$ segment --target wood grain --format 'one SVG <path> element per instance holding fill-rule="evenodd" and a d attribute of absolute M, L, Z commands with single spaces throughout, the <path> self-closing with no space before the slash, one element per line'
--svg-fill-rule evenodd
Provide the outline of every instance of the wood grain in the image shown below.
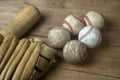
<path fill-rule="evenodd" d="M 120 15 L 119 17 L 120 12 L 119 7 L 120 9 L 120 0 L 1 0 L 0 3 L 0 28 L 4 27 L 4 25 L 14 17 L 24 6 L 28 5 L 28 3 L 33 4 L 39 9 L 43 16 L 41 20 L 35 25 L 33 27 L 29 32 L 27 32 L 25 37 L 29 37 L 27 38 L 34 37 L 38 37 L 42 38 L 46 43 L 47 39 L 47 35 L 50 29 L 51 29 L 56 26 L 62 26 L 62 23 L 65 17 L 69 14 L 76 14 L 83 18 L 86 13 L 91 10 L 95 10 L 103 14 L 105 18 L 105 25 L 102 31 L 103 37 L 103 38 L 102 42 L 100 46 L 94 49 L 89 50 L 88 58 L 84 64 L 78 65 L 72 65 L 65 62 L 63 58 L 58 58 L 58 61 L 56 67 L 50 72 L 47 75 L 43 80 L 120 80 L 120 36 L 119 38 L 120 30 Z M 62 51 L 60 51 L 59 55 L 63 54 L 62 53 Z"/>

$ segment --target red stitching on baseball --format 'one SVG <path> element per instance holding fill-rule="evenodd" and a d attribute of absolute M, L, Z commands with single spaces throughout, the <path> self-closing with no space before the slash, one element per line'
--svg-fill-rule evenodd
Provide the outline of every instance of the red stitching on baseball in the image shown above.
<path fill-rule="evenodd" d="M 93 25 L 90 20 L 88 16 L 86 15 L 84 18 L 86 19 L 89 25 L 93 26 Z"/>
<path fill-rule="evenodd" d="M 71 25 L 70 24 L 70 23 L 65 20 L 64 21 L 63 23 L 67 25 L 68 25 L 68 26 L 70 29 L 71 33 L 75 34 L 74 33 L 74 32 Z"/>
<path fill-rule="evenodd" d="M 72 15 L 73 17 L 79 21 L 79 22 L 84 24 L 84 23 L 81 19 L 74 15 Z"/>
<path fill-rule="evenodd" d="M 79 40 L 82 40 L 84 38 L 92 31 L 93 27 L 91 27 L 84 35 L 83 34 Z"/>
<path fill-rule="evenodd" d="M 97 10 L 92 10 L 95 12 L 100 15 L 105 19 L 105 16 L 99 12 L 95 11 Z"/>

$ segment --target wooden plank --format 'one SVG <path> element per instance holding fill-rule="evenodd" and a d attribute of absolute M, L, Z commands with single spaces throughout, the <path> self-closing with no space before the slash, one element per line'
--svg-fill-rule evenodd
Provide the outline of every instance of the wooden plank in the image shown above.
<path fill-rule="evenodd" d="M 86 73 L 88 72 L 83 72 L 71 70 L 57 69 L 54 70 L 47 76 L 42 80 L 120 80 L 116 78 L 115 78 L 102 75 L 92 74 Z"/>
<path fill-rule="evenodd" d="M 94 49 L 89 50 L 88 57 L 87 61 L 83 64 L 79 65 L 76 66 L 76 65 L 67 64 L 62 57 L 62 51 L 61 51 L 57 54 L 61 56 L 61 57 L 58 58 L 58 61 L 56 66 L 54 70 L 49 73 L 44 80 L 90 80 L 120 80 L 120 52 L 119 54 L 120 48 L 120 36 L 119 38 L 120 30 L 120 21 L 119 23 L 120 15 L 119 17 L 120 11 L 119 9 L 120 5 L 120 0 L 7 0 L 3 1 L 4 0 L 0 1 L 0 28 L 4 27 L 4 25 L 14 17 L 23 7 L 27 5 L 26 3 L 30 3 L 33 4 L 40 10 L 43 17 L 42 17 L 41 21 L 36 24 L 24 37 L 32 38 L 36 37 L 41 38 L 43 39 L 45 43 L 47 40 L 47 35 L 50 29 L 51 29 L 56 26 L 62 26 L 62 23 L 65 17 L 69 14 L 74 13 L 78 15 L 82 18 L 84 17 L 85 13 L 91 10 L 95 10 L 101 13 L 105 16 L 105 21 L 106 21 L 104 29 L 102 30 L 103 38 L 102 44 L 98 47 Z"/>
<path fill-rule="evenodd" d="M 20 12 L 20 11 L 25 5 L 23 1 L 24 0 L 15 1 L 17 0 L 4 0 L 6 1 L 1 0 L 0 3 L 0 30 L 3 26 L 4 28 L 4 25 L 8 23 L 14 16 L 16 16 L 17 13 Z"/>

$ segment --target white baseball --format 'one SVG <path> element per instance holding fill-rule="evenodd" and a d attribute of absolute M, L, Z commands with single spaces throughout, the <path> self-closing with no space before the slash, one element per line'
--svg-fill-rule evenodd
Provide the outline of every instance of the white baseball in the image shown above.
<path fill-rule="evenodd" d="M 101 29 L 104 25 L 104 17 L 102 15 L 95 11 L 92 11 L 88 12 L 84 18 L 86 25 L 88 25 L 96 27 L 99 29 Z"/>
<path fill-rule="evenodd" d="M 88 47 L 86 48 L 93 48 L 99 45 L 101 41 L 102 36 L 100 30 L 95 27 L 89 26 L 84 27 L 79 33 L 78 38 L 78 39 Z"/>
<path fill-rule="evenodd" d="M 68 15 L 65 19 L 63 23 L 63 28 L 67 29 L 72 35 L 77 35 L 79 32 L 84 26 L 84 24 L 80 18 L 76 15 Z"/>

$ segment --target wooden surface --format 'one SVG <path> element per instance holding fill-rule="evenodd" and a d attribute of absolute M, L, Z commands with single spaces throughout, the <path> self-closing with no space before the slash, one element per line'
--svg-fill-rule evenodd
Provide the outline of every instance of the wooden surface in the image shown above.
<path fill-rule="evenodd" d="M 106 21 L 103 31 L 102 29 L 103 39 L 101 44 L 99 47 L 89 50 L 88 57 L 85 63 L 80 65 L 73 65 L 66 63 L 62 57 L 60 57 L 59 56 L 58 61 L 54 69 L 48 74 L 47 75 L 43 80 L 120 80 L 120 0 L 0 0 L 0 28 L 4 27 L 4 25 L 14 17 L 24 6 L 28 5 L 28 3 L 34 4 L 41 12 L 42 16 L 41 21 L 36 24 L 30 31 L 26 33 L 27 36 L 25 37 L 39 37 L 43 39 L 45 42 L 47 39 L 47 35 L 50 29 L 56 26 L 61 26 L 64 19 L 68 14 L 74 13 L 78 15 L 82 18 L 84 17 L 85 13 L 91 10 L 95 10 L 101 13 L 105 16 L 105 21 Z M 60 54 L 61 56 L 62 52 L 61 52 L 57 54 Z"/>

